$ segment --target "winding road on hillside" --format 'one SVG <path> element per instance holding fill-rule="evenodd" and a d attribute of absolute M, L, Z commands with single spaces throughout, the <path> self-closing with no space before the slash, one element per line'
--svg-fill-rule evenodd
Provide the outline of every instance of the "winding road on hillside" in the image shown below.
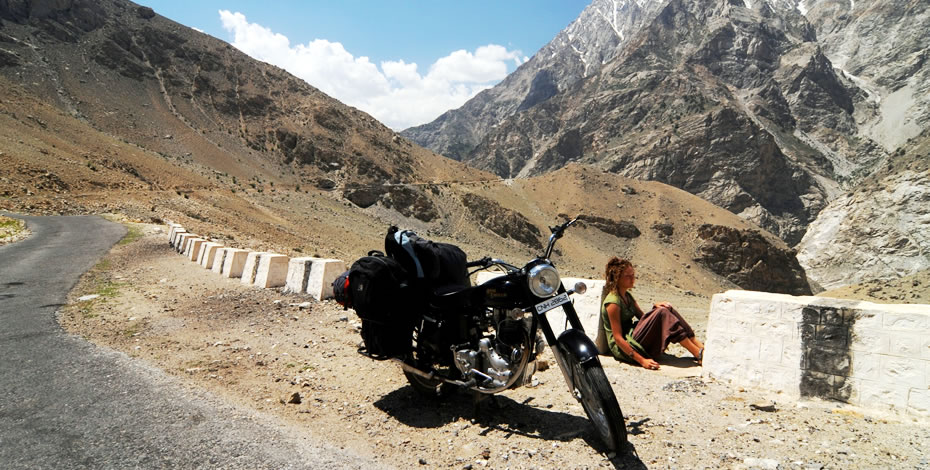
<path fill-rule="evenodd" d="M 272 423 L 269 418 L 232 405 L 202 391 L 188 387 L 159 370 L 117 352 L 101 348 L 63 332 L 56 320 L 56 312 L 82 273 L 91 268 L 126 232 L 124 227 L 97 217 L 15 217 L 25 220 L 33 235 L 24 240 L 0 247 L 0 468 L 366 468 L 379 467 L 359 457 L 318 443 L 308 442 L 305 433 Z"/>

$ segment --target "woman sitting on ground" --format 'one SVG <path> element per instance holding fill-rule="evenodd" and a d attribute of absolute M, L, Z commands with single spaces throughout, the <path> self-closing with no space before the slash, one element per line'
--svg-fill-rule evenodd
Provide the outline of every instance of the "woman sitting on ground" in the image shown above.
<path fill-rule="evenodd" d="M 636 277 L 634 267 L 630 261 L 614 257 L 607 263 L 605 276 L 606 282 L 604 289 L 606 295 L 602 300 L 601 320 L 608 346 L 615 359 L 630 363 L 638 364 L 647 369 L 658 370 L 660 365 L 655 361 L 671 343 L 679 343 L 691 353 L 700 364 L 702 359 L 704 345 L 696 338 L 693 330 L 675 309 L 667 302 L 659 302 L 653 305 L 652 310 L 644 314 L 629 291 L 634 287 Z M 639 320 L 634 323 L 634 317 Z"/>

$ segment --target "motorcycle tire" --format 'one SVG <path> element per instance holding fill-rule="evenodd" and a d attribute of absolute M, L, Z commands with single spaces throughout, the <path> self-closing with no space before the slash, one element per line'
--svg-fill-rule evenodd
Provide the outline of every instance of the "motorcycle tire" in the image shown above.
<path fill-rule="evenodd" d="M 623 415 L 615 395 L 600 364 L 594 360 L 584 365 L 574 358 L 569 358 L 572 370 L 572 375 L 575 398 L 579 400 L 586 414 L 609 450 L 615 452 L 623 451 L 627 443 L 627 434 Z"/>
<path fill-rule="evenodd" d="M 435 399 L 440 399 L 450 394 L 452 391 L 453 386 L 437 379 L 428 379 L 417 374 L 405 371 L 404 374 L 412 388 L 419 394 L 425 397 Z"/>

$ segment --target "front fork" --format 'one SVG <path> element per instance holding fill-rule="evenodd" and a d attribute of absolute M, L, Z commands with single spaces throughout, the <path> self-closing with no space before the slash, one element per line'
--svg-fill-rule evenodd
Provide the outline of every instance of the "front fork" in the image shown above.
<path fill-rule="evenodd" d="M 570 392 L 576 398 L 574 391 L 573 369 L 567 361 L 574 360 L 584 364 L 592 360 L 599 364 L 598 349 L 594 343 L 586 334 L 572 302 L 561 305 L 571 326 L 556 337 L 550 325 L 545 312 L 541 313 L 533 312 L 535 322 L 542 330 L 544 336 L 562 373 Z M 559 294 L 566 292 L 564 285 L 560 285 Z"/>

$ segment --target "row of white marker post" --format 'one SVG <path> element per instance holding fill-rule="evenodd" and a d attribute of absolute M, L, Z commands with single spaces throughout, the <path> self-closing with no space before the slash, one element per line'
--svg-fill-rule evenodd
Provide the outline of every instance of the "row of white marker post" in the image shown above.
<path fill-rule="evenodd" d="M 283 288 L 283 292 L 309 294 L 319 301 L 333 297 L 332 283 L 338 275 L 347 270 L 343 260 L 308 257 L 290 258 L 284 255 L 267 252 L 251 252 L 247 250 L 226 247 L 207 238 L 188 232 L 179 224 L 169 223 L 169 243 L 178 253 L 221 276 L 228 278 L 240 278 L 243 284 L 264 288 Z"/>

